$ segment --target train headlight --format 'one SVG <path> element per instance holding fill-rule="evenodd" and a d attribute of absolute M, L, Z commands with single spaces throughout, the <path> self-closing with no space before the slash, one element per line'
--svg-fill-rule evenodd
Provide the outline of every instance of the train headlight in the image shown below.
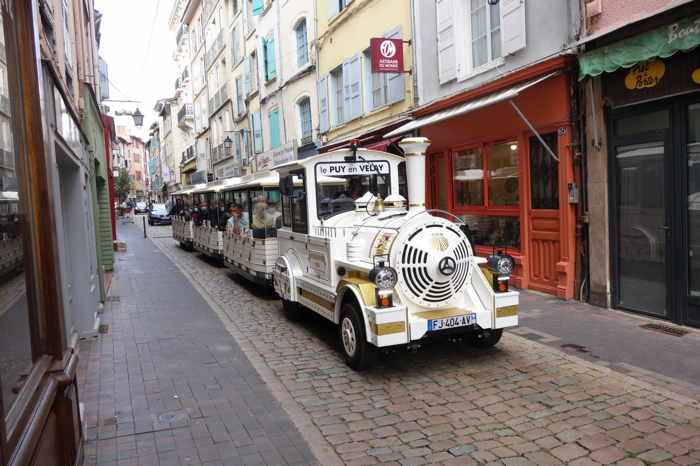
<path fill-rule="evenodd" d="M 509 254 L 505 254 L 504 255 L 502 251 L 498 251 L 497 253 L 487 258 L 487 266 L 492 272 L 497 273 L 501 275 L 510 275 L 514 268 L 514 259 Z"/>
<path fill-rule="evenodd" d="M 369 278 L 376 286 L 379 290 L 389 290 L 393 289 L 398 281 L 398 275 L 395 269 L 385 266 L 383 262 L 380 262 L 379 265 L 374 267 L 369 274 Z"/>

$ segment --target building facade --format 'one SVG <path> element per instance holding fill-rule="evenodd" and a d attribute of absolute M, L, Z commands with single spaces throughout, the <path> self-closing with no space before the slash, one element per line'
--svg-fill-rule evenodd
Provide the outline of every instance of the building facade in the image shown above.
<path fill-rule="evenodd" d="M 411 3 L 401 0 L 387 0 L 380 2 L 368 0 L 316 0 L 317 36 L 315 47 L 317 63 L 319 129 L 324 151 L 347 146 L 352 139 L 359 139 L 362 146 L 397 153 L 401 153 L 394 139 L 388 139 L 383 136 L 408 119 L 410 111 L 416 103 L 416 95 L 414 87 L 414 43 L 410 41 L 414 36 Z M 401 52 L 406 73 L 383 73 L 373 72 L 370 45 L 370 38 L 390 38 L 404 41 Z"/>
<path fill-rule="evenodd" d="M 38 2 L 8 1 L 0 3 L 2 53 L 0 57 L 0 150 L 0 220 L 2 257 L 0 267 L 0 391 L 0 465 L 30 464 L 59 466 L 81 464 L 83 457 L 83 441 L 75 371 L 79 354 L 78 339 L 97 335 L 101 302 L 104 296 L 102 271 L 112 264 L 108 245 L 111 241 L 108 164 L 104 121 L 101 109 L 98 56 L 99 18 L 92 1 L 54 0 Z"/>
<path fill-rule="evenodd" d="M 695 1 L 625 1 L 587 2 L 579 60 L 580 102 L 585 111 L 586 133 L 588 209 L 587 214 L 591 251 L 589 262 L 590 303 L 637 312 L 687 325 L 700 326 L 700 151 L 700 48 L 700 5 Z"/>
<path fill-rule="evenodd" d="M 575 123 L 576 115 L 572 114 L 571 52 L 567 45 L 576 42 L 579 26 L 579 1 L 543 2 L 528 0 L 502 0 L 492 5 L 487 0 L 412 1 L 415 30 L 414 37 L 418 106 L 411 114 L 413 120 L 386 134 L 388 138 L 417 133 L 432 140 L 426 165 L 430 181 L 426 189 L 428 207 L 450 212 L 466 223 L 477 255 L 489 255 L 496 249 L 505 250 L 515 258 L 514 284 L 568 298 L 575 297 L 578 257 L 576 220 L 579 184 L 574 159 Z"/>

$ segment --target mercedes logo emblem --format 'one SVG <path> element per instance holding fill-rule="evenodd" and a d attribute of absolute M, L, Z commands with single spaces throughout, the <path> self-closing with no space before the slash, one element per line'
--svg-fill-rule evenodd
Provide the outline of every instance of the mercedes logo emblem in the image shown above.
<path fill-rule="evenodd" d="M 456 268 L 456 262 L 453 258 L 448 256 L 449 257 L 445 257 L 439 262 L 438 267 L 440 273 L 446 276 L 451 276 L 455 272 Z"/>

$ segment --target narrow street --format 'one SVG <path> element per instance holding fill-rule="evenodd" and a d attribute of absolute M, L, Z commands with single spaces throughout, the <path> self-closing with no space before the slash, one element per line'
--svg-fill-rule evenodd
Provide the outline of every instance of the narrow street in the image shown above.
<path fill-rule="evenodd" d="M 80 374 L 88 431 L 87 464 L 110 465 L 332 464 L 606 464 L 639 465 L 668 461 L 686 465 L 700 462 L 700 403 L 663 386 L 673 380 L 640 367 L 628 375 L 609 369 L 628 359 L 621 351 L 615 363 L 595 361 L 588 353 L 568 354 L 560 345 L 573 339 L 568 336 L 556 337 L 535 329 L 534 316 L 547 312 L 547 298 L 523 299 L 523 327 L 509 333 L 492 350 L 476 351 L 458 344 L 429 344 L 416 353 L 399 352 L 384 356 L 372 371 L 358 374 L 347 368 L 336 349 L 335 327 L 311 316 L 301 324 L 285 321 L 277 299 L 192 253 L 182 250 L 170 236 L 170 227 L 149 227 L 149 240 L 144 240 L 138 217 L 136 225 L 120 225 L 119 236 L 128 242 L 128 253 L 119 253 L 108 308 L 103 320 L 110 328 L 97 342 L 83 342 Z M 681 339 L 639 329 L 640 335 L 674 353 Z M 638 375 L 651 374 L 646 382 Z"/>

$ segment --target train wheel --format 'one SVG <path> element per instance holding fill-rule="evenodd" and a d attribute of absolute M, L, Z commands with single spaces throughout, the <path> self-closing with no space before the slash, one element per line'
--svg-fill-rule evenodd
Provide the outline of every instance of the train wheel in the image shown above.
<path fill-rule="evenodd" d="M 503 329 L 483 329 L 485 330 L 480 330 L 469 335 L 469 339 L 468 340 L 469 344 L 475 347 L 484 349 L 489 348 L 495 345 L 499 342 L 501 338 L 503 333 Z"/>
<path fill-rule="evenodd" d="M 348 366 L 357 371 L 365 370 L 371 363 L 373 354 L 372 349 L 367 342 L 364 323 L 356 305 L 345 302 L 342 307 L 340 319 L 339 332 L 340 345 L 343 352 L 344 358 Z"/>
<path fill-rule="evenodd" d="M 300 321 L 304 316 L 304 310 L 299 303 L 287 300 L 282 300 L 283 310 L 286 318 L 291 321 L 296 322 Z"/>

